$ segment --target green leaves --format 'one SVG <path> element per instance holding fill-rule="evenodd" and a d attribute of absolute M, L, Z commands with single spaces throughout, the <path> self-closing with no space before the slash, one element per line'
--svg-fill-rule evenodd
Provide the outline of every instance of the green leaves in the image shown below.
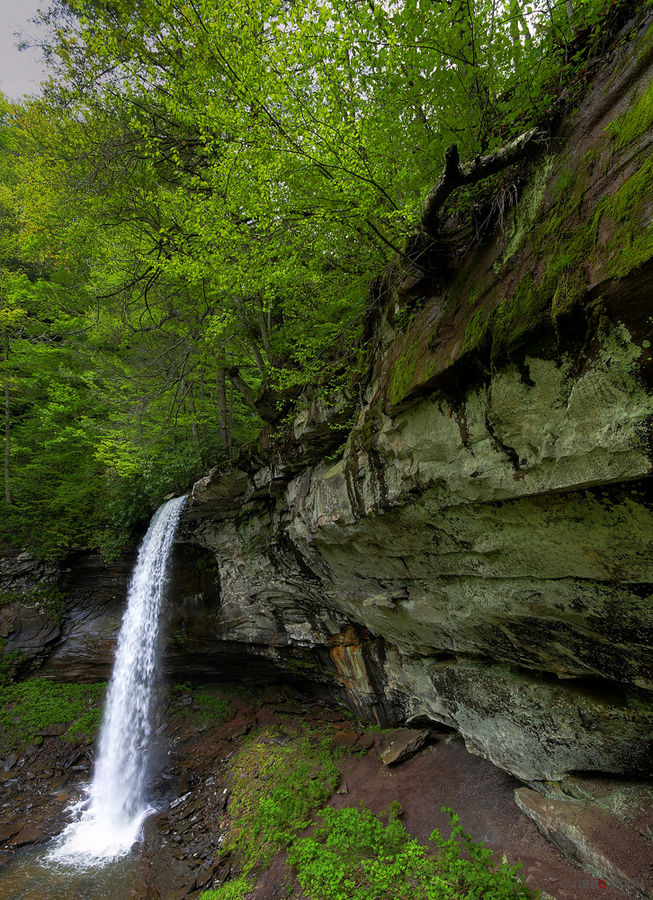
<path fill-rule="evenodd" d="M 288 853 L 288 861 L 295 870 L 305 895 L 313 900 L 439 900 L 455 898 L 522 898 L 536 897 L 517 877 L 517 867 L 492 862 L 492 851 L 475 842 L 463 831 L 451 810 L 446 810 L 452 826 L 450 837 L 444 840 L 437 829 L 430 838 L 437 845 L 437 852 L 418 843 L 391 814 L 386 825 L 363 806 L 337 810 L 327 807 L 321 811 L 322 824 L 313 835 L 295 840 Z"/>
<path fill-rule="evenodd" d="M 513 1 L 352 3 L 347 0 L 247 0 L 236 5 L 226 0 L 61 0 L 47 16 L 53 77 L 46 99 L 21 108 L 0 100 L 0 333 L 4 344 L 0 367 L 9 415 L 8 509 L 2 508 L 4 540 L 31 541 L 43 554 L 56 555 L 73 546 L 99 546 L 114 554 L 167 490 L 184 490 L 207 468 L 255 437 L 262 424 L 254 408 L 257 392 L 326 383 L 343 365 L 341 348 L 356 346 L 371 280 L 403 249 L 419 218 L 422 199 L 441 172 L 444 148 L 454 141 L 467 159 L 486 152 L 527 127 L 547 106 L 568 75 L 566 55 L 579 23 L 594 20 L 603 0 L 576 0 L 574 21 L 569 21 L 563 4 Z"/>

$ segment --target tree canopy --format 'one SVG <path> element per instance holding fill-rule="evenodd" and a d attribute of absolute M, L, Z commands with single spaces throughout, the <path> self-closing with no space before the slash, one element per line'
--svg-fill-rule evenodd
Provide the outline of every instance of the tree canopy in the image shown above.
<path fill-rule="evenodd" d="M 5 459 L 1 538 L 55 557 L 74 547 L 98 547 L 110 557 L 167 491 L 182 490 L 209 465 L 229 456 L 261 431 L 255 397 L 265 388 L 281 392 L 330 381 L 339 370 L 333 343 L 357 345 L 372 280 L 392 258 L 404 255 L 422 221 L 424 199 L 440 178 L 446 149 L 455 143 L 464 160 L 491 154 L 538 123 L 562 90 L 583 53 L 576 49 L 578 33 L 600 28 L 605 0 L 501 0 L 244 0 L 58 0 L 42 16 L 43 48 L 52 73 L 42 98 L 0 105 L 0 303 Z"/>

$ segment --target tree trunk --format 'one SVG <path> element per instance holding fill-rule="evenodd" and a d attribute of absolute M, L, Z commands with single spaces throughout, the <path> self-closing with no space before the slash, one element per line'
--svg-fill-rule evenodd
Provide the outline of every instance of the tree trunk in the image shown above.
<path fill-rule="evenodd" d="M 183 407 L 185 412 L 187 407 L 191 420 L 191 424 L 190 424 L 192 436 L 196 445 L 199 446 L 199 430 L 196 418 L 196 411 L 193 396 L 193 387 L 192 383 L 187 384 L 183 380 L 182 384 L 183 398 Z"/>
<path fill-rule="evenodd" d="M 261 332 L 265 332 L 265 323 L 260 315 L 257 316 L 258 320 L 258 326 L 249 314 L 242 297 L 238 294 L 235 298 L 238 318 L 243 328 L 246 340 L 251 350 L 259 370 L 262 377 L 265 377 L 266 367 L 257 339 L 259 336 L 263 341 L 263 336 Z M 262 302 L 257 298 L 259 305 L 259 311 L 262 310 Z"/>
<path fill-rule="evenodd" d="M 512 45 L 512 53 L 515 69 L 518 69 L 522 59 L 523 54 L 519 28 L 520 22 L 520 15 L 517 0 L 513 0 L 510 7 L 510 29 Z"/>
<path fill-rule="evenodd" d="M 227 415 L 226 394 L 226 377 L 224 367 L 218 367 L 216 378 L 217 386 L 217 399 L 220 437 L 226 453 L 230 455 L 231 443 L 230 427 Z"/>
<path fill-rule="evenodd" d="M 258 310 L 258 315 L 259 327 L 261 338 L 266 355 L 269 359 L 271 355 L 271 348 L 267 320 L 262 299 L 261 297 L 257 295 L 256 299 Z"/>
<path fill-rule="evenodd" d="M 246 402 L 252 409 L 256 410 L 256 395 L 253 390 L 242 378 L 237 367 L 232 367 L 227 370 L 227 373 L 233 386 L 240 394 Z"/>
<path fill-rule="evenodd" d="M 10 460 L 11 440 L 10 397 L 8 375 L 8 370 L 5 374 L 4 386 L 5 402 L 5 448 L 4 471 L 4 491 L 5 501 L 9 506 L 12 502 L 10 483 Z M 4 333 L 4 358 L 8 368 L 9 354 L 9 340 L 8 333 Z"/>
<path fill-rule="evenodd" d="M 233 397 L 234 391 L 233 384 L 230 380 L 229 386 L 228 409 L 228 425 L 229 447 L 229 452 L 231 456 L 233 427 Z"/>
<path fill-rule="evenodd" d="M 265 377 L 266 371 L 266 366 L 260 351 L 255 341 L 251 340 L 250 343 L 250 347 L 260 373 L 262 377 Z"/>
<path fill-rule="evenodd" d="M 205 387 L 204 378 L 203 374 L 200 374 L 200 394 L 202 414 L 202 435 L 204 440 L 206 441 L 207 431 L 206 414 L 205 416 L 206 407 L 205 403 L 206 399 L 205 394 Z"/>
<path fill-rule="evenodd" d="M 12 501 L 10 486 L 10 439 L 11 435 L 10 430 L 10 398 L 8 381 L 5 381 L 5 460 L 4 464 L 5 502 L 10 505 Z"/>

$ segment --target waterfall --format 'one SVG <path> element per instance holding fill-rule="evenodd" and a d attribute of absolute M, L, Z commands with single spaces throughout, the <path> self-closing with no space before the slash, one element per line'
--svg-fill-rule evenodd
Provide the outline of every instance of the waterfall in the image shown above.
<path fill-rule="evenodd" d="M 109 687 L 100 735 L 95 771 L 87 796 L 75 807 L 79 817 L 68 826 L 49 858 L 56 861 L 81 864 L 100 863 L 127 853 L 138 837 L 145 818 L 152 810 L 145 797 L 151 741 L 153 696 L 159 644 L 160 609 L 165 587 L 170 552 L 178 520 L 186 497 L 170 499 L 156 511 L 141 545 L 129 589 L 126 608 L 118 638 L 114 667 Z"/>

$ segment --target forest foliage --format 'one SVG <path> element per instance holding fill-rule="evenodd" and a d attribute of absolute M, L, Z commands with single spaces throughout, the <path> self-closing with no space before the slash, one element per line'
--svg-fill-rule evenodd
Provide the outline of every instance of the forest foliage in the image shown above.
<path fill-rule="evenodd" d="M 4 454 L 0 540 L 55 558 L 74 548 L 98 548 L 108 558 L 116 554 L 168 491 L 183 491 L 205 470 L 257 437 L 263 424 L 256 407 L 256 395 L 327 383 L 342 374 L 342 352 L 358 343 L 372 280 L 392 258 L 402 254 L 419 224 L 421 203 L 442 170 L 445 149 L 455 141 L 463 160 L 490 153 L 543 119 L 574 76 L 618 2 L 602 0 L 293 0 L 57 0 L 41 17 L 42 47 L 52 74 L 41 96 L 16 104 L 0 98 L 0 319 Z"/>

